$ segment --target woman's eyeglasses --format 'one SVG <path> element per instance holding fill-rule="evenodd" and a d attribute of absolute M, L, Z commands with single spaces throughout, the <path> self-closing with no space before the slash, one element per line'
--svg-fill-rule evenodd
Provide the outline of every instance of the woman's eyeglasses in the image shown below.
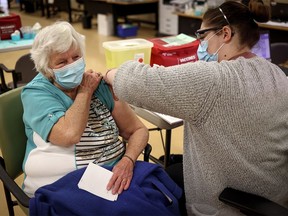
<path fill-rule="evenodd" d="M 222 28 L 223 27 L 214 27 L 212 28 L 204 29 L 202 30 L 200 29 L 195 32 L 196 37 L 199 41 L 200 40 L 202 39 L 204 34 L 209 31 L 216 30 L 218 30 Z M 219 10 L 223 16 L 229 26 L 231 27 L 231 25 L 223 11 L 219 6 Z"/>
<path fill-rule="evenodd" d="M 196 39 L 197 38 L 199 40 L 203 39 L 203 35 L 207 32 L 209 31 L 218 30 L 222 28 L 220 27 L 212 27 L 214 28 L 200 29 L 195 32 Z"/>

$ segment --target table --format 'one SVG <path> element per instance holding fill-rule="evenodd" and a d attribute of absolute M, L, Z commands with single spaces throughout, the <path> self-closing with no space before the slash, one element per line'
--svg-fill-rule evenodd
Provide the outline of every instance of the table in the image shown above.
<path fill-rule="evenodd" d="M 178 15 L 178 32 L 180 33 L 184 33 L 190 35 L 194 35 L 195 31 L 196 31 L 201 28 L 200 27 L 202 22 L 202 16 L 196 16 L 191 14 L 179 13 L 181 12 L 175 14 Z M 262 29 L 268 29 L 270 33 L 270 39 L 271 43 L 280 42 L 287 42 L 288 34 L 288 25 L 287 23 L 283 23 L 268 21 L 270 22 L 264 23 L 258 23 L 259 27 Z"/>
<path fill-rule="evenodd" d="M 22 39 L 18 41 L 6 40 L 1 40 L 0 43 L 0 53 L 5 52 L 14 51 L 24 49 L 30 49 L 32 46 L 34 39 Z"/>
<path fill-rule="evenodd" d="M 266 23 L 258 23 L 258 24 L 260 28 L 264 28 L 268 29 L 273 30 L 288 31 L 288 23 L 280 22 L 269 21 Z"/>
<path fill-rule="evenodd" d="M 127 17 L 128 15 L 132 15 L 147 14 L 151 13 L 155 14 L 155 20 L 156 20 L 155 24 L 157 29 L 158 29 L 158 0 L 102 0 L 84 0 L 84 16 L 86 17 L 90 15 L 105 14 L 109 14 L 107 13 L 113 14 L 113 23 L 114 35 L 117 36 L 117 27 L 119 23 L 117 18 L 123 17 Z"/>
<path fill-rule="evenodd" d="M 262 29 L 264 29 L 269 30 L 270 34 L 270 41 L 271 43 L 282 42 L 287 42 L 288 40 L 288 23 L 281 22 L 277 22 L 269 21 L 266 23 L 258 23 L 259 27 Z"/>
<path fill-rule="evenodd" d="M 144 119 L 157 127 L 157 128 L 151 130 L 162 130 L 162 129 L 166 130 L 165 141 L 165 142 L 164 163 L 161 162 L 152 155 L 150 155 L 151 160 L 158 163 L 163 165 L 165 169 L 169 164 L 170 160 L 171 139 L 172 133 L 172 129 L 176 128 L 183 125 L 183 120 L 179 119 L 180 120 L 176 120 L 172 123 L 167 121 L 166 120 L 155 113 L 148 110 L 144 109 L 131 105 L 130 106 L 138 116 Z"/>

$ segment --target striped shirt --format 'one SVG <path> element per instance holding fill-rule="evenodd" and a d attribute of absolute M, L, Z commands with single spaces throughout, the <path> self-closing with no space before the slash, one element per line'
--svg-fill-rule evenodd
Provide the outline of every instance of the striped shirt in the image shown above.
<path fill-rule="evenodd" d="M 113 163 L 123 155 L 125 151 L 125 146 L 119 138 L 119 132 L 116 124 L 111 114 L 104 104 L 100 100 L 94 96 L 91 102 L 88 123 L 80 141 L 76 146 L 75 154 L 77 169 L 87 165 L 89 163 L 94 161 L 99 164 L 109 164 Z"/>

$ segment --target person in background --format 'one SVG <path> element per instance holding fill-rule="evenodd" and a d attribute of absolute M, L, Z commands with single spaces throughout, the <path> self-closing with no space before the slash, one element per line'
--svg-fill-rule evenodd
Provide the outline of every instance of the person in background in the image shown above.
<path fill-rule="evenodd" d="M 120 100 L 124 100 L 134 105 L 158 112 L 184 119 L 184 142 L 183 159 L 184 185 L 186 201 L 186 208 L 188 215 L 242 215 L 239 211 L 220 202 L 217 198 L 224 188 L 231 187 L 260 195 L 270 199 L 288 208 L 288 174 L 287 170 L 288 156 L 288 80 L 280 68 L 263 58 L 251 53 L 251 49 L 259 39 L 259 28 L 256 22 L 267 22 L 269 18 L 269 7 L 264 5 L 261 0 L 250 0 L 248 7 L 241 3 L 230 1 L 225 2 L 216 8 L 210 9 L 204 14 L 201 28 L 195 33 L 200 43 L 198 50 L 199 61 L 185 64 L 168 67 L 148 65 L 134 61 L 125 62 L 119 68 L 108 71 L 104 79 L 113 86 L 114 93 Z"/>
<path fill-rule="evenodd" d="M 52 183 L 68 173 L 86 166 L 91 162 L 101 165 L 113 166 L 113 175 L 107 187 L 112 190 L 113 194 L 127 190 L 133 177 L 133 169 L 136 160 L 147 144 L 148 138 L 148 130 L 125 102 L 114 100 L 107 84 L 102 80 L 102 76 L 90 69 L 85 71 L 84 44 L 84 38 L 67 22 L 57 22 L 42 29 L 35 38 L 31 51 L 31 57 L 39 74 L 28 84 L 24 88 L 21 95 L 24 111 L 23 117 L 27 138 L 27 144 L 26 153 L 23 164 L 23 168 L 25 175 L 23 186 L 26 193 L 32 197 L 39 187 Z M 119 135 L 127 140 L 128 146 L 120 140 Z"/>

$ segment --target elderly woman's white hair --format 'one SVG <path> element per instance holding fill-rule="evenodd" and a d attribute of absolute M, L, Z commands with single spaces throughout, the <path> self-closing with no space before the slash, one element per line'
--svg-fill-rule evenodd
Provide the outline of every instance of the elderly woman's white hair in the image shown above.
<path fill-rule="evenodd" d="M 49 68 L 49 63 L 51 55 L 55 53 L 63 53 L 67 51 L 72 47 L 80 50 L 80 55 L 84 57 L 85 44 L 84 37 L 77 32 L 75 30 L 71 24 L 65 21 L 58 21 L 53 24 L 46 27 L 41 30 L 36 36 L 31 50 L 30 51 L 32 60 L 33 60 L 37 71 L 41 73 L 48 78 L 53 77 L 53 72 L 51 68 Z"/>

